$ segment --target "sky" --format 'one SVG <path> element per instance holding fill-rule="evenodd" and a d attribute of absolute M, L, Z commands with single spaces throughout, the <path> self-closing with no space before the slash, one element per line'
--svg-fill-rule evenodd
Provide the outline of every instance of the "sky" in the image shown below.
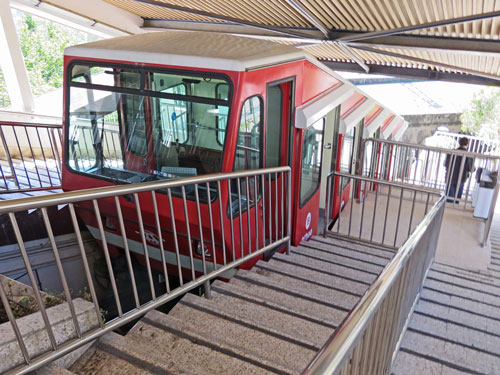
<path fill-rule="evenodd" d="M 358 87 L 376 100 L 396 113 L 401 115 L 422 114 L 459 113 L 463 112 L 472 99 L 474 95 L 483 89 L 490 90 L 490 88 L 484 86 L 461 83 L 438 81 L 415 81 L 410 83 L 396 83 L 382 84 L 360 85 Z M 383 76 L 366 75 L 357 73 L 343 72 L 337 72 L 347 79 L 354 78 L 381 77 Z"/>

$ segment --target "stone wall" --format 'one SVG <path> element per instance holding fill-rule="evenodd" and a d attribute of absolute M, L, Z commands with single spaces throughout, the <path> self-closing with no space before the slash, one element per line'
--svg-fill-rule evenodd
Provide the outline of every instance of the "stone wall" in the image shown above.
<path fill-rule="evenodd" d="M 447 114 L 435 114 L 413 115 L 407 115 L 403 116 L 405 120 L 409 122 L 409 126 L 401 140 L 402 142 L 418 144 L 422 144 L 425 138 L 432 136 L 439 126 L 446 126 L 450 132 L 457 133 L 460 131 L 461 124 L 460 117 L 461 113 L 449 113 Z"/>

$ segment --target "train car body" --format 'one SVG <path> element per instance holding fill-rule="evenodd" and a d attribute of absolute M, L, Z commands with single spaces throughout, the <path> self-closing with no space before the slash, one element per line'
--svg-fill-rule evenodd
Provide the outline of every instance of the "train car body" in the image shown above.
<path fill-rule="evenodd" d="M 291 224 L 292 245 L 307 239 L 317 232 L 326 113 L 337 109 L 338 130 L 329 142 L 345 144 L 344 137 L 352 128 L 342 128 L 342 123 L 359 122 L 376 104 L 330 70 L 299 49 L 262 40 L 210 33 L 168 32 L 117 38 L 68 48 L 65 52 L 64 158 L 62 184 L 65 191 L 87 188 L 280 166 L 291 166 Z M 188 262 L 187 249 L 199 249 L 194 256 L 201 258 L 200 251 L 206 251 L 209 258 L 223 259 L 222 248 L 211 249 L 210 243 L 202 244 L 199 228 L 187 218 L 197 216 L 194 191 L 172 191 L 172 197 L 159 193 L 155 203 L 150 196 L 141 196 L 140 207 L 134 201 L 135 197 L 120 197 L 129 249 L 140 257 L 144 254 L 140 237 L 144 235 L 150 248 L 149 256 L 154 267 L 161 269 L 157 237 L 154 232 L 155 219 L 151 206 L 157 205 L 165 241 L 166 264 L 174 265 L 177 261 L 173 247 L 172 224 L 180 235 L 178 242 L 183 267 Z M 227 209 L 223 225 L 213 223 L 216 232 L 239 226 L 248 214 L 259 218 L 243 228 L 242 243 L 225 243 L 228 258 L 251 245 L 245 240 L 247 232 L 263 225 L 266 219 L 262 213 L 262 199 L 240 214 L 227 187 L 222 186 L 219 192 L 208 185 L 198 192 L 203 211 L 210 205 L 217 210 L 218 198 Z M 108 243 L 123 247 L 115 203 L 111 200 L 98 203 Z M 96 239 L 101 239 L 96 219 L 83 204 L 78 209 L 79 215 Z M 282 236 L 284 216 L 266 230 L 266 237 Z M 277 175 L 269 181 L 269 189 L 283 184 L 283 176 Z M 341 194 L 348 200 L 348 186 L 337 186 L 336 194 Z M 209 228 L 208 215 L 202 213 L 203 232 Z M 349 147 L 338 147 L 337 160 Z M 142 235 L 137 222 L 142 220 L 146 229 Z M 192 244 L 182 233 L 191 232 Z M 242 199 L 251 199 L 249 191 L 243 193 Z M 186 196 L 187 206 L 183 207 L 182 193 Z M 171 216 L 171 212 L 187 212 L 182 215 Z M 196 271 L 202 265 L 195 259 Z M 251 267 L 257 259 L 242 266 Z"/>

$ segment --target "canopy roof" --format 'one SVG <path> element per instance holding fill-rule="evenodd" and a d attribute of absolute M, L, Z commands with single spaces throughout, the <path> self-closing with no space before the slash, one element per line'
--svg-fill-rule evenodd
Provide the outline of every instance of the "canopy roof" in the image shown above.
<path fill-rule="evenodd" d="M 138 33 L 155 30 L 191 30 L 246 34 L 274 39 L 286 44 L 295 44 L 334 69 L 356 70 L 429 79 L 444 79 L 498 85 L 500 81 L 500 1 L 481 0 L 281 0 L 230 1 L 226 0 L 88 0 L 84 2 L 76 0 L 42 0 L 42 4 L 50 4 L 91 19 L 95 22 L 120 29 L 128 33 Z M 116 20 L 109 16 L 110 9 L 115 9 Z M 14 2 L 39 2 L 34 0 L 10 0 Z M 132 28 L 127 22 L 134 24 Z"/>

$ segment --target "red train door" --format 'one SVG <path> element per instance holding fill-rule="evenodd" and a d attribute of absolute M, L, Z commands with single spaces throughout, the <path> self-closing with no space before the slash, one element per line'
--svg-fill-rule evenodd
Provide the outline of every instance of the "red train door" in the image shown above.
<path fill-rule="evenodd" d="M 268 168 L 273 167 L 290 165 L 290 138 L 292 134 L 291 113 L 293 100 L 294 78 L 268 84 L 266 95 L 266 111 L 265 132 L 264 143 L 265 141 L 264 167 Z M 281 175 L 276 175 L 266 180 L 266 206 L 264 210 L 265 214 L 266 234 L 266 239 L 272 239 L 281 238 L 287 229 L 285 226 L 286 221 L 287 207 L 281 204 L 284 202 L 286 192 L 285 181 Z"/>

